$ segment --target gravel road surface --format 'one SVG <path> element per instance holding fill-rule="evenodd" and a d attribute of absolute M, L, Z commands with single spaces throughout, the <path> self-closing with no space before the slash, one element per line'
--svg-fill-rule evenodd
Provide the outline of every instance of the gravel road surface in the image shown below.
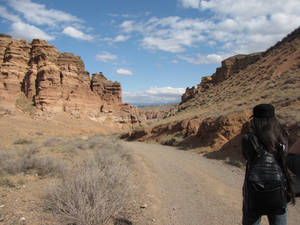
<path fill-rule="evenodd" d="M 242 210 L 242 186 L 244 174 L 243 170 L 227 164 L 219 160 L 208 159 L 198 154 L 180 150 L 170 147 L 160 145 L 134 142 L 126 142 L 124 143 L 137 157 L 141 175 L 144 173 L 146 178 L 141 181 L 145 187 L 145 195 L 153 197 L 149 204 L 149 210 L 153 210 L 153 224 L 170 225 L 237 225 L 241 224 Z M 300 225 L 300 200 L 298 205 L 294 206 L 289 206 L 288 221 L 289 225 Z M 261 224 L 268 224 L 265 216 Z"/>

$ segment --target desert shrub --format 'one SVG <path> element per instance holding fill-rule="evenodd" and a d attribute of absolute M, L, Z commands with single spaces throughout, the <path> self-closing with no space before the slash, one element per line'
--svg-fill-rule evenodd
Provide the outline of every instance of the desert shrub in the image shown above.
<path fill-rule="evenodd" d="M 18 143 L 19 145 L 26 144 L 31 144 L 34 142 L 31 140 L 27 140 L 29 139 L 20 138 L 22 139 L 17 139 L 16 142 L 15 140 L 13 144 L 17 145 Z"/>
<path fill-rule="evenodd" d="M 98 224 L 105 225 L 112 221 L 116 215 L 126 209 L 128 202 L 130 192 L 128 182 L 128 175 L 129 175 L 126 158 L 126 154 L 119 151 L 121 146 L 112 142 L 109 148 L 103 148 L 106 144 L 100 140 L 103 145 L 101 149 L 97 151 L 92 151 L 82 163 L 74 169 L 65 173 L 62 179 L 52 185 L 49 189 L 49 193 L 46 197 L 47 207 L 53 211 L 56 215 L 59 215 L 63 223 L 81 225 L 93 225 Z"/>
<path fill-rule="evenodd" d="M 3 175 L 5 176 L 0 176 L 0 186 L 3 186 L 12 188 L 20 186 L 25 184 L 25 182 L 23 178 L 17 177 L 10 175 Z"/>
<path fill-rule="evenodd" d="M 35 110 L 35 108 L 33 104 L 33 101 L 27 98 L 23 92 L 18 96 L 18 98 L 16 100 L 15 104 L 17 108 L 18 108 L 25 113 L 27 113 L 31 115 L 34 114 Z"/>
<path fill-rule="evenodd" d="M 31 168 L 36 171 L 38 175 L 43 176 L 49 175 L 52 176 L 60 176 L 65 173 L 66 167 L 63 161 L 60 159 L 49 156 L 37 156 L 32 158 L 32 166 Z"/>
<path fill-rule="evenodd" d="M 289 79 L 285 80 L 284 84 L 296 84 L 297 82 L 297 78 L 293 77 L 290 77 L 292 78 L 287 78 Z"/>
<path fill-rule="evenodd" d="M 1 176 L 0 179 L 0 186 L 3 186 L 12 188 L 16 187 L 16 184 L 11 177 L 10 177 L 6 175 L 5 176 Z"/>
<path fill-rule="evenodd" d="M 56 137 L 52 137 L 54 138 L 50 138 L 45 141 L 44 141 L 43 145 L 47 147 L 52 147 L 58 145 L 60 145 L 64 143 L 64 141 Z"/>
<path fill-rule="evenodd" d="M 163 145 L 173 146 L 177 146 L 183 139 L 182 137 L 169 135 L 160 143 Z"/>
<path fill-rule="evenodd" d="M 236 160 L 233 160 L 228 157 L 226 157 L 225 162 L 227 164 L 240 168 L 241 168 L 245 165 L 240 161 Z"/>
<path fill-rule="evenodd" d="M 18 173 L 22 171 L 22 164 L 21 160 L 18 155 L 14 152 L 9 151 L 5 150 L 0 150 L 0 175 L 2 176 L 6 174 L 14 174 Z"/>
<path fill-rule="evenodd" d="M 33 171 L 41 175 L 60 175 L 65 171 L 65 166 L 62 160 L 60 159 L 48 156 L 38 156 L 34 155 L 32 151 L 23 151 L 18 153 L 6 150 L 0 150 L 0 176 L 4 176 L 6 174 L 15 174 L 23 172 L 28 172 Z"/>
<path fill-rule="evenodd" d="M 86 140 L 80 140 L 75 144 L 78 149 L 82 150 L 93 149 L 97 147 L 98 147 L 99 143 L 97 141 L 90 139 Z"/>

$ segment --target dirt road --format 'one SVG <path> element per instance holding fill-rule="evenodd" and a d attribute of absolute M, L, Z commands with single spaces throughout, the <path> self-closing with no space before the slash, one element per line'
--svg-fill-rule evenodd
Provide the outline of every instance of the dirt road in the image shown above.
<path fill-rule="evenodd" d="M 153 224 L 170 225 L 236 225 L 241 224 L 242 192 L 241 193 L 244 171 L 238 168 L 228 165 L 221 161 L 208 159 L 197 154 L 189 152 L 177 150 L 173 148 L 155 144 L 151 144 L 132 142 L 126 142 L 125 145 L 130 148 L 139 160 L 140 169 L 140 173 L 145 175 L 140 184 L 144 186 L 145 196 L 148 196 L 148 205 L 149 210 L 153 210 Z M 300 202 L 296 207 L 290 206 L 288 214 L 288 225 L 300 225 Z M 262 224 L 268 224 L 264 217 Z"/>

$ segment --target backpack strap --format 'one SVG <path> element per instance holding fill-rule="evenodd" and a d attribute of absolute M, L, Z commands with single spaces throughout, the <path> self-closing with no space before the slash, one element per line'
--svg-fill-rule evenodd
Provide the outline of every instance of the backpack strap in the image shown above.
<path fill-rule="evenodd" d="M 248 135 L 248 139 L 251 144 L 257 155 L 257 157 L 260 157 L 264 152 L 264 150 L 262 146 L 259 142 L 258 138 L 254 134 L 251 133 Z"/>

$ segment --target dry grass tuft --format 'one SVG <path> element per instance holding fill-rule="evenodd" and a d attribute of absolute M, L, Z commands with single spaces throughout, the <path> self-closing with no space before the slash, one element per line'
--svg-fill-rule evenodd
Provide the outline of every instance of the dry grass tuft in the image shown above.
<path fill-rule="evenodd" d="M 42 176 L 49 175 L 53 176 L 60 175 L 64 172 L 65 168 L 64 163 L 60 159 L 49 156 L 36 156 L 33 151 L 26 151 L 24 150 L 18 153 L 12 151 L 6 150 L 0 150 L 0 176 L 4 176 L 7 174 L 14 175 L 22 172 L 26 173 L 33 172 L 38 174 Z"/>
<path fill-rule="evenodd" d="M 96 138 L 86 142 L 93 143 L 93 148 L 101 146 L 94 151 L 88 152 L 88 156 L 80 165 L 64 174 L 63 178 L 58 182 L 53 184 L 49 189 L 49 193 L 46 197 L 47 207 L 54 213 L 60 217 L 63 223 L 81 225 L 109 224 L 116 216 L 127 208 L 130 192 L 128 182 L 128 174 L 127 155 L 122 151 L 123 149 L 121 145 L 117 143 L 110 143 L 99 141 L 96 143 Z"/>
<path fill-rule="evenodd" d="M 183 137 L 182 136 L 174 135 L 169 135 L 160 143 L 163 145 L 171 146 L 175 146 L 179 145 L 179 144 L 183 139 Z"/>
<path fill-rule="evenodd" d="M 15 140 L 13 144 L 18 145 L 28 144 L 32 144 L 34 142 L 31 140 L 27 140 L 29 139 L 20 138 L 22 139 L 17 139 L 16 142 Z"/>
<path fill-rule="evenodd" d="M 240 168 L 244 168 L 245 165 L 240 161 L 238 160 L 234 160 L 229 157 L 226 157 L 225 162 L 226 164 Z"/>
<path fill-rule="evenodd" d="M 16 100 L 15 104 L 17 108 L 18 108 L 25 113 L 30 114 L 28 115 L 32 115 L 34 114 L 36 109 L 35 108 L 33 104 L 33 101 L 27 98 L 23 92 L 21 92 L 21 93 Z"/>

